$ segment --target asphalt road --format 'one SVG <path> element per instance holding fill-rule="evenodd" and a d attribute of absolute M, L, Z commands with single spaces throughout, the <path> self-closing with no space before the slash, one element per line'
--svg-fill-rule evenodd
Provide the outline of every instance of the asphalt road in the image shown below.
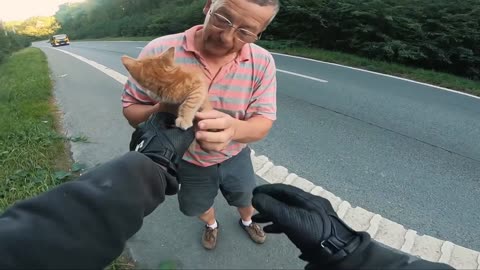
<path fill-rule="evenodd" d="M 406 81 L 323 63 L 278 55 L 274 55 L 278 71 L 278 118 L 269 136 L 264 140 L 251 146 L 259 154 L 267 155 L 275 164 L 285 166 L 291 171 L 321 186 L 342 198 L 414 230 L 476 250 L 480 250 L 480 239 L 478 235 L 480 192 L 480 99 L 470 97 Z M 224 223 L 218 249 L 213 254 L 202 250 L 199 243 L 201 225 L 195 220 L 184 217 L 178 212 L 176 202 L 173 198 L 146 220 L 146 225 L 132 241 L 132 246 L 139 257 L 144 259 L 144 267 L 154 267 L 166 257 L 180 262 L 183 268 L 298 268 L 304 264 L 292 258 L 298 253 L 283 237 L 272 237 L 265 247 L 258 247 L 248 242 L 237 227 L 235 210 L 224 207 L 224 199 L 218 198 L 220 219 Z M 74 159 L 92 166 L 125 152 L 131 129 L 121 115 L 120 96 L 123 87 L 111 78 L 80 61 L 48 47 L 47 43 L 36 43 L 46 53 L 55 81 L 56 97 L 65 114 L 66 131 L 73 136 L 86 135 L 91 143 L 73 143 Z M 120 61 L 120 56 L 124 54 L 136 57 L 146 42 L 73 42 L 71 46 L 60 48 L 99 63 L 123 74 L 127 74 Z M 328 81 L 322 82 L 283 71 Z M 240 255 L 231 256 L 232 251 L 238 251 Z"/>

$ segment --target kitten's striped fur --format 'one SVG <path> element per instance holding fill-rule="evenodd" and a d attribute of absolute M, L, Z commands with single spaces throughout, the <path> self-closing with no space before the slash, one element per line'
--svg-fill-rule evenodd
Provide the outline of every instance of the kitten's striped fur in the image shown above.
<path fill-rule="evenodd" d="M 205 81 L 201 70 L 192 69 L 188 69 L 179 65 L 175 64 L 174 57 L 175 48 L 173 46 L 160 55 L 141 59 L 136 59 L 126 56 L 122 56 L 122 62 L 129 72 L 133 79 L 137 81 L 146 91 L 146 92 L 152 99 L 165 104 L 172 104 L 179 105 L 176 122 L 176 126 L 183 129 L 187 129 L 193 125 L 193 121 L 195 114 L 198 110 L 211 110 L 212 108 L 208 99 L 208 87 Z"/>

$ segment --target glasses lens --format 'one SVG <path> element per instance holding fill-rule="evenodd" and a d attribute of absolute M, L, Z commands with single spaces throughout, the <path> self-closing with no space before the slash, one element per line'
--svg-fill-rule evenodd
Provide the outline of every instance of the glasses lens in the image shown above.
<path fill-rule="evenodd" d="M 251 43 L 256 41 L 260 38 L 259 37 L 250 31 L 242 28 L 236 28 L 235 30 L 235 34 L 236 38 L 243 42 L 247 43 Z M 227 29 L 233 27 L 233 25 L 230 20 L 229 20 L 225 17 L 224 16 L 217 13 L 211 13 L 212 22 L 213 26 L 214 26 L 220 29 Z"/>
<path fill-rule="evenodd" d="M 248 43 L 255 42 L 257 39 L 257 35 L 245 29 L 239 28 L 241 29 L 237 29 L 236 35 L 237 33 L 237 38 L 244 42 Z"/>
<path fill-rule="evenodd" d="M 217 14 L 218 13 L 213 13 L 213 22 L 212 20 L 213 25 L 220 28 L 225 29 L 231 26 L 231 22 L 226 18 L 221 15 Z"/>

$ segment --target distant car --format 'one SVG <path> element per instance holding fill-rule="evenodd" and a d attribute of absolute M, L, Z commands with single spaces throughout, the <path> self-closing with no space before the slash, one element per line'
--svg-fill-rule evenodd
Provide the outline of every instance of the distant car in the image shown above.
<path fill-rule="evenodd" d="M 69 45 L 70 43 L 69 37 L 65 34 L 60 34 L 56 35 L 53 35 L 50 39 L 50 44 L 54 47 L 64 45 Z"/>

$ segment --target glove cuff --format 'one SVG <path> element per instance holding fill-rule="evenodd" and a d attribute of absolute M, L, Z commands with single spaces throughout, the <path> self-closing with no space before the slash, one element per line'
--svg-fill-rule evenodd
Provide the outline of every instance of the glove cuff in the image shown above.
<path fill-rule="evenodd" d="M 165 168 L 169 174 L 175 177 L 176 177 L 177 167 L 173 161 L 176 160 L 176 154 L 172 151 L 169 149 L 164 148 L 159 151 L 154 153 L 145 152 L 143 153 L 153 161 L 161 166 L 165 167 Z"/>
<path fill-rule="evenodd" d="M 330 216 L 331 223 L 330 232 L 326 234 L 324 239 L 312 249 L 310 249 L 302 254 L 300 258 L 307 261 L 322 265 L 335 263 L 342 260 L 347 256 L 355 251 L 361 245 L 362 234 L 352 229 L 340 219 L 336 215 Z"/>
<path fill-rule="evenodd" d="M 175 177 L 176 175 L 177 168 L 176 164 L 179 158 L 176 152 L 175 152 L 164 145 L 159 144 L 156 140 L 158 135 L 146 136 L 150 134 L 147 134 L 142 137 L 138 138 L 137 141 L 141 141 L 137 145 L 133 144 L 130 145 L 130 151 L 137 151 L 142 153 L 158 164 L 166 168 L 168 173 Z"/>
<path fill-rule="evenodd" d="M 331 241 L 326 240 L 321 242 L 320 247 L 317 251 L 316 256 L 314 260 L 305 260 L 309 262 L 305 268 L 307 270 L 311 270 L 315 269 L 324 268 L 328 269 L 332 267 L 334 269 L 342 269 L 341 267 L 337 268 L 332 266 L 335 266 L 342 263 L 353 256 L 355 256 L 351 254 L 357 254 L 367 246 L 371 242 L 371 238 L 369 234 L 365 232 L 359 232 L 342 248 L 337 248 L 330 246 L 329 247 L 330 243 L 333 243 L 339 239 Z M 355 267 L 351 268 L 355 270 Z M 300 257 L 302 258 L 303 254 Z"/>

